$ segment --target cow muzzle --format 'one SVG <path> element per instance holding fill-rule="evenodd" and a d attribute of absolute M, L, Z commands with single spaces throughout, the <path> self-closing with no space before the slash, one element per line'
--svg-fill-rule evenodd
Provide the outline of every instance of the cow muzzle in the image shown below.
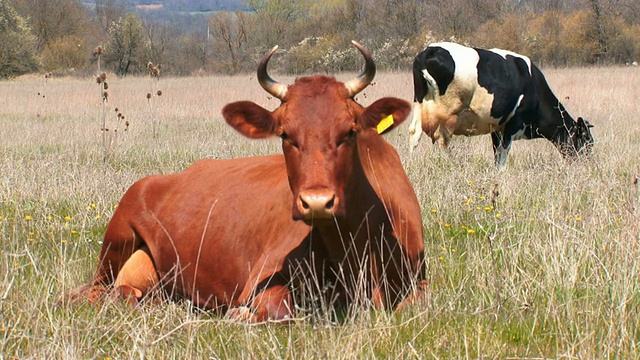
<path fill-rule="evenodd" d="M 296 208 L 302 220 L 307 221 L 323 220 L 332 219 L 335 215 L 338 204 L 338 199 L 334 191 L 328 190 L 309 190 L 300 192 L 296 202 Z"/>

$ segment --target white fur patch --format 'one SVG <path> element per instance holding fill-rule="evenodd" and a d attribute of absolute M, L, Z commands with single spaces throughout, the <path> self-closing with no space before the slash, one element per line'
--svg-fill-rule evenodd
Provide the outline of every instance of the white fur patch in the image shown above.
<path fill-rule="evenodd" d="M 525 95 L 521 94 L 518 99 L 518 100 L 515 105 L 511 112 L 509 114 L 507 118 L 507 122 L 508 121 L 514 116 L 524 97 L 524 96 Z"/>
<path fill-rule="evenodd" d="M 468 81 L 477 84 L 477 66 L 479 59 L 478 53 L 474 49 L 456 43 L 446 42 L 441 42 L 439 43 L 434 43 L 429 45 L 429 47 L 440 47 L 447 50 L 452 57 L 455 63 L 454 83 L 457 81 L 466 82 Z M 466 87 L 469 85 L 465 84 L 462 86 Z"/>
<path fill-rule="evenodd" d="M 523 128 L 519 130 L 513 135 L 512 134 L 511 140 L 514 141 L 518 140 L 529 139 L 524 135 L 525 131 L 525 129 L 523 126 Z"/>

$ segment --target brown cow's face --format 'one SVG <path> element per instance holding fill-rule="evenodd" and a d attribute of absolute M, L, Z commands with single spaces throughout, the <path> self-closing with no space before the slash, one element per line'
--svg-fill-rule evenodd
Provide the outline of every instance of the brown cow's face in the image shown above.
<path fill-rule="evenodd" d="M 361 111 L 362 107 L 343 95 L 343 84 L 325 76 L 300 79 L 293 85 L 289 87 L 287 101 L 274 113 L 278 126 L 276 132 L 282 139 L 283 152 L 285 157 L 290 185 L 294 196 L 293 219 L 309 221 L 327 220 L 345 214 L 344 190 L 352 171 L 353 157 L 356 146 L 355 137 L 357 132 L 356 117 Z"/>
<path fill-rule="evenodd" d="M 344 93 L 344 84 L 327 77 L 318 76 L 299 79 L 295 84 L 288 87 L 287 95 L 280 107 L 273 112 L 264 109 L 253 103 L 243 102 L 228 104 L 222 111 L 227 122 L 244 135 L 253 138 L 263 138 L 269 136 L 280 136 L 290 185 L 294 199 L 292 215 L 294 219 L 310 223 L 345 216 L 345 189 L 354 169 L 354 165 L 359 161 L 356 138 L 361 131 L 376 131 L 376 127 L 381 120 L 389 115 L 393 116 L 395 122 L 384 131 L 390 131 L 406 118 L 410 110 L 410 105 L 405 101 L 393 98 L 380 99 L 365 109 Z"/>
<path fill-rule="evenodd" d="M 287 94 L 281 106 L 272 113 L 252 103 L 241 102 L 227 105 L 223 110 L 226 121 L 243 134 L 252 138 L 259 138 L 276 135 L 282 138 L 282 145 L 290 185 L 294 198 L 292 215 L 294 219 L 308 221 L 330 220 L 335 216 L 343 216 L 345 212 L 344 201 L 344 188 L 351 173 L 356 145 L 355 138 L 358 128 L 356 124 L 357 117 L 362 111 L 362 107 L 346 96 L 346 92 L 343 84 L 330 77 L 317 76 L 298 79 L 295 84 L 288 87 Z"/>

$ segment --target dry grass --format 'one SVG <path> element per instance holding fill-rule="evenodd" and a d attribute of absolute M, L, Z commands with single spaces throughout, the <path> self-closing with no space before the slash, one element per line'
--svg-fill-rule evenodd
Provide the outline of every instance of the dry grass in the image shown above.
<path fill-rule="evenodd" d="M 596 143 L 592 160 L 572 162 L 562 160 L 551 144 L 543 140 L 515 142 L 505 170 L 494 170 L 489 137 L 455 138 L 448 154 L 425 142 L 410 157 L 406 124 L 387 138 L 398 147 L 423 209 L 428 275 L 432 290 L 431 304 L 398 315 L 361 310 L 340 325 L 310 319 L 291 326 L 247 326 L 229 323 L 213 315 L 193 313 L 187 303 L 130 309 L 122 305 L 55 307 L 55 298 L 90 278 L 95 268 L 102 234 L 115 205 L 128 186 L 144 174 L 178 172 L 200 157 L 224 158 L 280 152 L 278 141 L 250 141 L 233 132 L 222 120 L 219 109 L 228 102 L 247 99 L 272 109 L 278 104 L 259 88 L 253 75 L 159 80 L 162 97 L 154 100 L 154 115 L 159 119 L 159 136 L 156 150 L 147 98 L 149 78 L 110 79 L 109 105 L 123 110 L 132 126 L 114 141 L 105 166 L 103 162 L 99 91 L 94 79 L 48 79 L 31 77 L 0 83 L 0 292 L 0 358 L 328 358 L 337 359 L 368 358 L 640 358 L 640 285 L 640 218 L 638 185 L 632 182 L 640 174 L 638 106 L 640 73 L 636 68 L 547 69 L 546 73 L 552 87 L 574 116 L 583 116 L 595 124 Z M 412 82 L 408 74 L 379 74 L 375 84 L 358 97 L 364 105 L 385 95 L 412 100 Z M 343 81 L 353 75 L 337 76 Z"/>

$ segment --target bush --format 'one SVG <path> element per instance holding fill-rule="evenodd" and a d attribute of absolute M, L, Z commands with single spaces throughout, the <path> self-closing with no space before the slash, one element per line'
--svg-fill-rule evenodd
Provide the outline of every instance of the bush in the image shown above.
<path fill-rule="evenodd" d="M 42 65 L 45 71 L 72 71 L 83 68 L 87 62 L 87 51 L 82 38 L 77 36 L 65 36 L 55 39 L 47 44 L 42 53 Z"/>

